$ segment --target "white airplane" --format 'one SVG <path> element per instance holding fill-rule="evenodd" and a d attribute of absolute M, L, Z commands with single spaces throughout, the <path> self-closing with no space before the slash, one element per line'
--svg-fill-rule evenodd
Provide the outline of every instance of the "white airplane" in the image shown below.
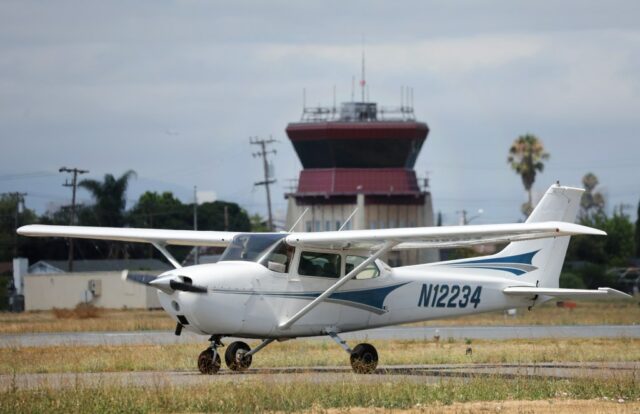
<path fill-rule="evenodd" d="M 552 185 L 525 223 L 510 224 L 293 233 L 234 233 L 228 232 L 34 225 L 22 226 L 17 233 L 26 236 L 52 236 L 152 243 L 176 268 L 157 277 L 123 272 L 124 279 L 156 287 L 162 308 L 177 322 L 176 335 L 184 328 L 196 333 L 210 336 L 210 345 L 198 358 L 199 371 L 212 375 L 220 370 L 221 360 L 218 350 L 223 337 L 262 339 L 261 343 L 253 349 L 241 341 L 231 343 L 225 351 L 225 361 L 230 370 L 241 371 L 249 368 L 253 356 L 270 343 L 301 337 L 328 335 L 348 353 L 354 372 L 369 373 L 375 370 L 378 360 L 377 350 L 371 345 L 363 343 L 351 348 L 339 337 L 339 333 L 469 314 L 523 307 L 529 308 L 554 298 L 624 298 L 629 296 L 611 288 L 588 290 L 559 288 L 559 278 L 570 237 L 574 235 L 607 235 L 603 231 L 574 224 L 583 189 Z M 392 268 L 380 259 L 391 250 L 461 246 L 510 242 L 503 250 L 490 256 Z M 181 267 L 166 249 L 165 245 L 227 246 L 218 263 Z"/>

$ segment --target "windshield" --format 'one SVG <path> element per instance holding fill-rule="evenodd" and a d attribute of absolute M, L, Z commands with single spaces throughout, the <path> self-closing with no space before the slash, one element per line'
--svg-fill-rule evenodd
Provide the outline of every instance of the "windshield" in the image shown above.
<path fill-rule="evenodd" d="M 286 234 L 276 233 L 254 233 L 252 234 L 240 234 L 234 237 L 232 241 L 221 256 L 220 261 L 256 261 L 261 258 L 263 254 L 269 247 L 286 237 Z"/>

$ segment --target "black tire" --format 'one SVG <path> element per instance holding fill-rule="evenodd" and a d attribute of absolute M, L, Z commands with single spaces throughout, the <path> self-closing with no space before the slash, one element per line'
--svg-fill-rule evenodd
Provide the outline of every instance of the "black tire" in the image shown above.
<path fill-rule="evenodd" d="M 250 351 L 250 347 L 245 342 L 237 341 L 230 344 L 227 348 L 225 352 L 225 361 L 228 368 L 234 371 L 242 371 L 247 369 L 250 367 L 252 360 L 252 356 L 244 357 L 242 355 Z"/>
<path fill-rule="evenodd" d="M 210 347 L 201 353 L 198 358 L 198 368 L 202 374 L 212 375 L 217 373 L 221 366 L 221 359 L 218 352 L 215 353 L 215 361 L 213 357 L 214 352 Z"/>
<path fill-rule="evenodd" d="M 378 361 L 378 355 L 374 346 L 366 343 L 363 343 L 356 346 L 352 351 L 350 359 L 352 368 L 355 373 L 362 374 L 369 374 L 375 371 Z"/>

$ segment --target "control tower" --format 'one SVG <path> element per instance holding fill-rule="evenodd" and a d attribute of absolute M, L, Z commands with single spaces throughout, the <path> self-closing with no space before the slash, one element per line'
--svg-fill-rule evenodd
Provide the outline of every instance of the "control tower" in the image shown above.
<path fill-rule="evenodd" d="M 309 211 L 293 230 L 311 232 L 338 230 L 344 225 L 344 229 L 370 229 L 433 226 L 433 212 L 431 196 L 426 179 L 420 183 L 414 169 L 415 162 L 426 140 L 429 130 L 427 124 L 416 120 L 412 105 L 404 105 L 394 108 L 379 107 L 376 103 L 365 101 L 363 92 L 363 102 L 343 102 L 340 109 L 323 107 L 304 108 L 301 121 L 288 124 L 286 131 L 303 166 L 297 183 L 285 197 L 288 201 L 287 228 L 291 228 L 307 207 Z M 391 266 L 406 265 L 437 260 L 437 250 L 411 250 L 400 252 L 392 252 L 386 259 Z M 355 215 L 343 225 L 355 210 Z"/>

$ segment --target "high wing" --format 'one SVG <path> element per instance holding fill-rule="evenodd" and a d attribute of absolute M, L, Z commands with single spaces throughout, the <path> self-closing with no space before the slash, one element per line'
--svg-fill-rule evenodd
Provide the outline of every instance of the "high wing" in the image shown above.
<path fill-rule="evenodd" d="M 376 250 L 389 240 L 397 243 L 392 250 L 419 248 L 434 248 L 468 246 L 478 244 L 507 242 L 564 236 L 581 235 L 607 235 L 601 230 L 566 222 L 536 222 L 530 223 L 429 227 L 368 230 L 336 231 L 311 233 L 292 233 L 286 237 L 286 243 L 293 246 L 317 248 L 357 250 Z"/>
<path fill-rule="evenodd" d="M 227 246 L 237 233 L 232 232 L 176 230 L 102 227 L 41 225 L 29 225 L 18 228 L 17 233 L 22 236 L 43 237 L 61 237 L 120 241 L 125 242 L 139 242 L 150 243 L 160 251 L 174 267 L 181 268 L 180 264 L 164 246 L 169 245 L 206 246 Z"/>
<path fill-rule="evenodd" d="M 21 236 L 44 237 L 61 237 L 106 240 L 129 242 L 141 242 L 164 245 L 211 246 L 227 246 L 237 233 L 232 232 L 210 231 L 175 230 L 128 228 L 71 226 L 44 225 L 28 225 L 19 228 L 17 232 Z"/>

